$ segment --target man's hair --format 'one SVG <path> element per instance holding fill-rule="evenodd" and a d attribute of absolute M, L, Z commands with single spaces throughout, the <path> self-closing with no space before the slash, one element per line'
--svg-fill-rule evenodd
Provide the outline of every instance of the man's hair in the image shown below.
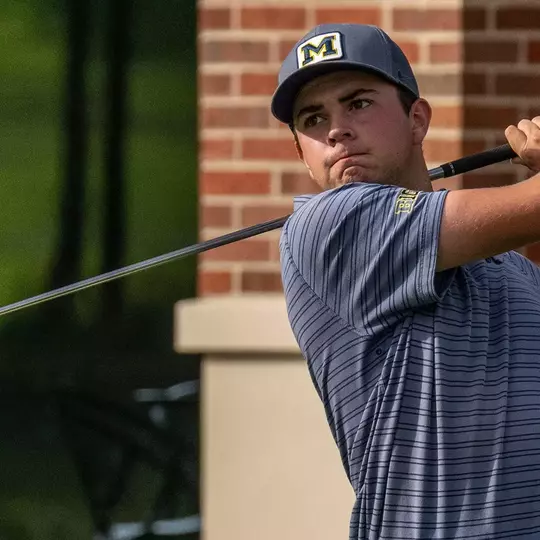
<path fill-rule="evenodd" d="M 412 92 L 402 86 L 397 87 L 399 100 L 406 114 L 409 115 L 411 108 L 414 103 L 418 98 Z"/>

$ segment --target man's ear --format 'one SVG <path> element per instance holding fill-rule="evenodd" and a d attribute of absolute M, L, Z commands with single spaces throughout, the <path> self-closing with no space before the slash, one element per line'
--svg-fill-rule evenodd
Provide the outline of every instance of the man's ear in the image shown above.
<path fill-rule="evenodd" d="M 418 145 L 422 144 L 428 132 L 432 116 L 432 109 L 428 102 L 422 98 L 417 99 L 411 107 L 410 116 L 413 139 L 413 144 Z"/>

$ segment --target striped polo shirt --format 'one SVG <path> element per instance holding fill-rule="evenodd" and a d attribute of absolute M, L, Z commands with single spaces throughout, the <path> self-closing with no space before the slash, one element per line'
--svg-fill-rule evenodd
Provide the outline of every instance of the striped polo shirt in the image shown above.
<path fill-rule="evenodd" d="M 442 211 L 447 191 L 417 193 L 393 186 L 354 183 L 316 195 L 295 198 L 295 210 L 283 228 L 280 244 L 283 281 L 290 323 L 306 362 L 356 497 L 350 524 L 351 540 L 445 539 L 540 539 L 540 269 L 514 251 L 442 272 L 436 272 L 436 259 Z"/>

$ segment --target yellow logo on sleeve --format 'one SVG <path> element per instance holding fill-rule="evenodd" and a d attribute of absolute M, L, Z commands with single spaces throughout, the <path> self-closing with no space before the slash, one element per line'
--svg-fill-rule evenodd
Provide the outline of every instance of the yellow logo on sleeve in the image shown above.
<path fill-rule="evenodd" d="M 396 203 L 395 214 L 410 213 L 412 212 L 415 203 L 418 197 L 419 193 L 416 191 L 404 189 L 399 193 Z"/>

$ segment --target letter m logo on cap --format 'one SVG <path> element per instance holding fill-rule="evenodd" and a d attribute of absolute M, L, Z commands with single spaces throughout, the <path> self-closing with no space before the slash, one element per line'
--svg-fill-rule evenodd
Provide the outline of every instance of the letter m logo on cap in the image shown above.
<path fill-rule="evenodd" d="M 339 32 L 334 32 L 315 36 L 297 46 L 297 56 L 299 68 L 319 62 L 343 57 L 343 51 L 341 41 L 341 36 Z"/>

